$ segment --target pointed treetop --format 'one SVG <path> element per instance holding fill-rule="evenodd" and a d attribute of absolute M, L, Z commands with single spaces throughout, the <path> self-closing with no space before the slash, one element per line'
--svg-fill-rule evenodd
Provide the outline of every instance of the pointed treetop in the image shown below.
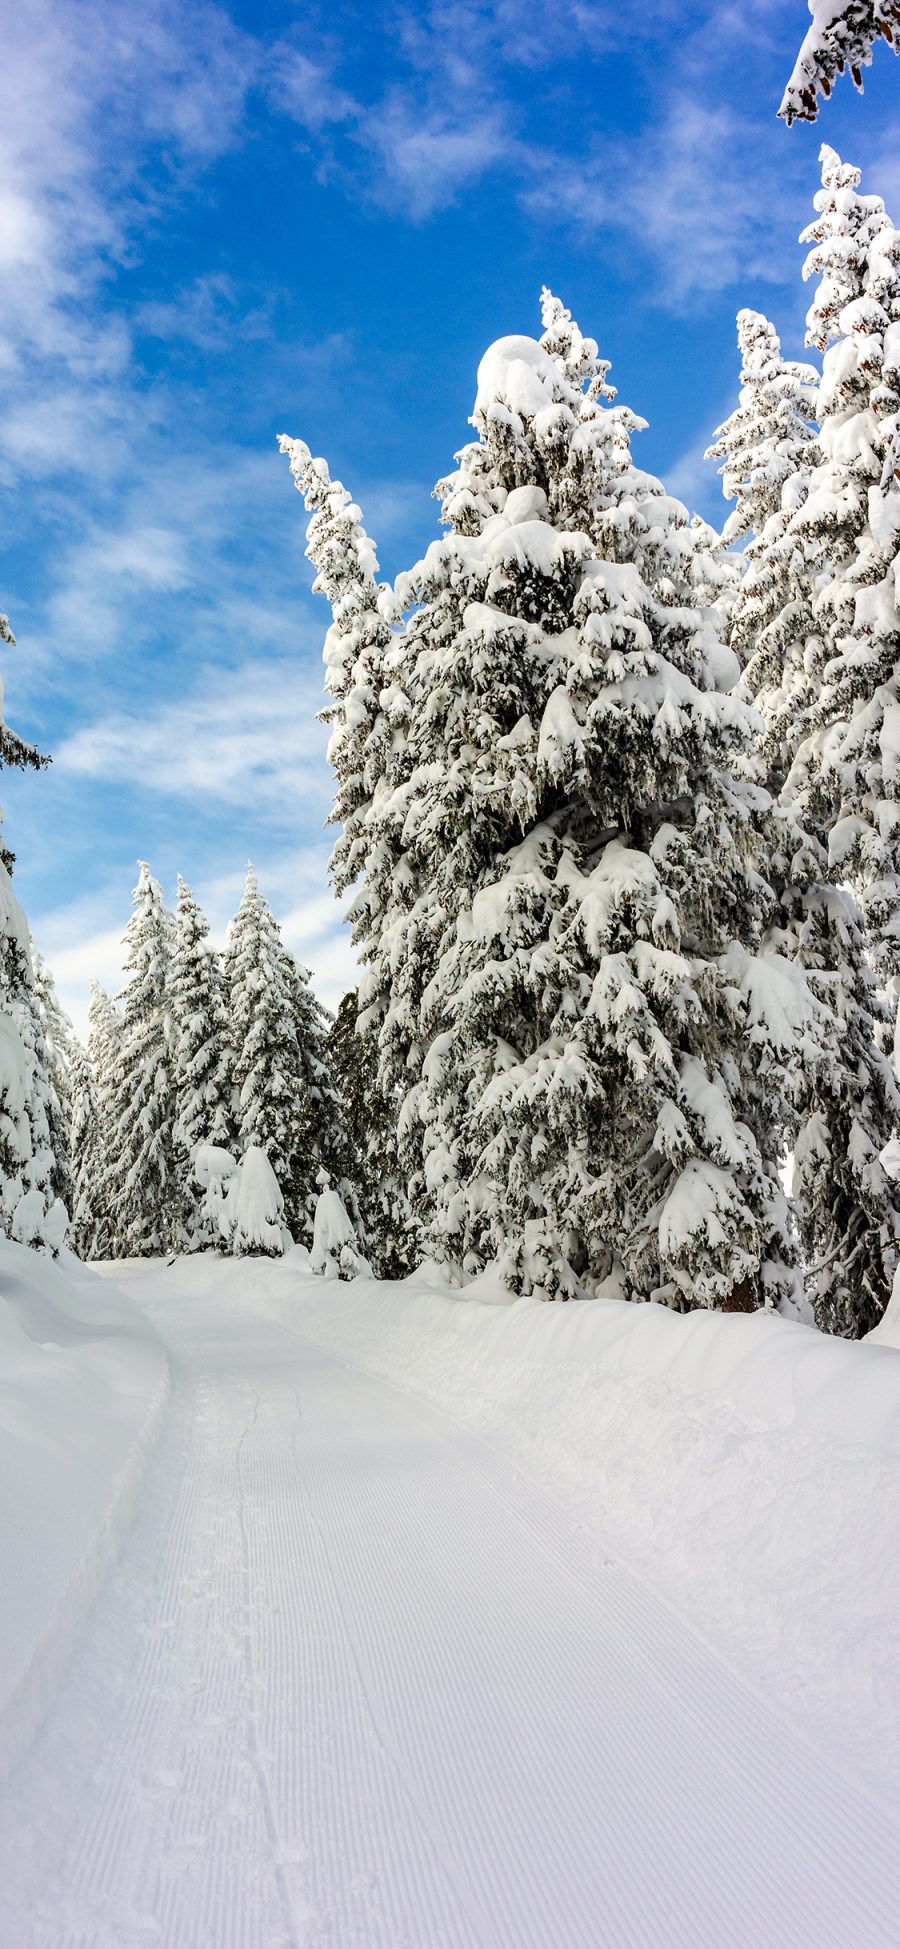
<path fill-rule="evenodd" d="M 545 285 L 541 292 L 541 313 L 544 332 L 540 343 L 571 383 L 581 387 L 588 383 L 590 397 L 610 400 L 615 397 L 615 389 L 605 383 L 611 362 L 600 358 L 596 340 L 583 336 L 571 313 Z"/>
<path fill-rule="evenodd" d="M 136 899 L 145 894 L 154 900 L 158 898 L 161 902 L 163 895 L 161 885 L 155 878 L 147 861 L 139 860 L 137 863 L 139 867 L 139 874 L 137 883 L 132 896 Z"/>
<path fill-rule="evenodd" d="M 281 434 L 278 440 L 279 450 L 289 455 L 292 475 L 313 518 L 309 525 L 307 556 L 318 570 L 313 592 L 324 593 L 338 614 L 342 601 L 356 608 L 371 605 L 379 566 L 374 543 L 362 526 L 362 512 L 340 481 L 332 480 L 326 461 L 314 457 L 305 442 Z M 365 593 L 369 596 L 369 604 L 360 600 Z"/>
<path fill-rule="evenodd" d="M 821 166 L 821 179 L 824 188 L 829 190 L 848 189 L 857 189 L 861 181 L 861 169 L 857 166 L 844 162 L 838 152 L 829 144 L 823 143 L 820 148 L 818 159 Z"/>
<path fill-rule="evenodd" d="M 861 299 L 866 290 L 870 250 L 881 233 L 893 229 L 881 196 L 859 194 L 861 172 L 855 165 L 845 164 L 834 149 L 824 144 L 820 153 L 823 187 L 814 195 L 815 218 L 801 233 L 800 242 L 812 246 L 802 268 L 805 281 L 816 276 L 819 282 L 807 316 L 806 343 L 821 350 L 843 335 L 842 314 L 846 306 Z"/>

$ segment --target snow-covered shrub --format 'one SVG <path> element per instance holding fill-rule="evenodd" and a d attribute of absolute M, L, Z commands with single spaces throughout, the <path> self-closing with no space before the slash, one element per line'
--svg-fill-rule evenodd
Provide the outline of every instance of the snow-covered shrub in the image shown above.
<path fill-rule="evenodd" d="M 231 1242 L 233 1222 L 228 1205 L 228 1194 L 239 1167 L 238 1160 L 224 1147 L 210 1143 L 201 1143 L 195 1147 L 191 1157 L 191 1175 L 196 1192 L 193 1212 L 192 1243 L 196 1250 L 206 1247 L 222 1249 Z"/>
<path fill-rule="evenodd" d="M 315 1209 L 310 1261 L 313 1272 L 326 1278 L 347 1280 L 359 1276 L 371 1277 L 371 1266 L 360 1250 L 358 1235 L 339 1193 L 331 1184 L 327 1172 L 319 1171 L 318 1180 L 320 1188 Z"/>
<path fill-rule="evenodd" d="M 269 1256 L 280 1256 L 292 1241 L 284 1223 L 284 1201 L 274 1173 L 264 1150 L 255 1145 L 248 1148 L 230 1179 L 222 1210 L 222 1222 L 230 1249 L 237 1257 L 259 1253 Z"/>

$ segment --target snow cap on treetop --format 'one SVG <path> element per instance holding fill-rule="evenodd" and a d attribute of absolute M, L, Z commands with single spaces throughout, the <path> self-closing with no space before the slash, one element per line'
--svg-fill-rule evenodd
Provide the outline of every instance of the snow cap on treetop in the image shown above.
<path fill-rule="evenodd" d="M 498 401 L 525 420 L 531 419 L 565 395 L 558 367 L 545 349 L 535 340 L 525 335 L 508 335 L 497 340 L 487 349 L 478 367 L 476 400 L 472 418 L 475 425 L 488 416 Z"/>

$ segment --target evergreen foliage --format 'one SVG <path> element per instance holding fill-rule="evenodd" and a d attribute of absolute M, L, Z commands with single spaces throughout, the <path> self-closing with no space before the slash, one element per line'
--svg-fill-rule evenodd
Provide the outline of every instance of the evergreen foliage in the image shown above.
<path fill-rule="evenodd" d="M 31 959 L 31 941 L 25 916 L 13 892 L 10 878 L 14 857 L 0 838 L 0 1223 L 6 1233 L 19 1241 L 56 1252 L 64 1239 L 68 1214 L 59 1192 L 65 1189 L 65 1155 L 61 1127 L 62 1111 L 53 1086 L 50 1051 L 45 1037 Z M 41 769 L 48 761 L 6 724 L 0 710 L 0 767 Z M 6 615 L 0 615 L 0 643 L 13 647 L 15 640 Z"/>
<path fill-rule="evenodd" d="M 775 1303 L 792 1287 L 790 1236 L 776 1166 L 787 1118 L 783 1081 L 816 1018 L 807 984 L 786 959 L 759 951 L 773 896 L 758 871 L 748 793 L 731 774 L 752 733 L 709 599 L 725 575 L 703 529 L 631 460 L 630 437 L 643 422 L 612 402 L 606 366 L 557 300 L 544 293 L 544 339 L 504 338 L 481 361 L 472 442 L 439 490 L 448 533 L 392 591 L 378 591 L 354 509 L 337 549 L 323 521 L 341 494 L 299 445 L 291 448 L 295 477 L 314 513 L 309 545 L 340 628 L 349 609 L 353 639 L 379 640 L 380 710 L 392 723 L 387 776 L 354 765 L 357 894 L 351 911 L 362 961 L 362 1019 L 379 1022 L 380 1078 L 387 1093 L 405 1092 L 398 1133 L 412 1201 L 424 1214 L 431 1252 L 468 1273 L 496 1256 L 519 1289 L 569 1294 L 617 1276 L 628 1293 L 657 1295 L 675 1306 Z M 339 692 L 338 800 L 345 787 L 343 725 L 355 720 L 352 686 Z M 361 713 L 371 750 L 386 738 L 371 705 Z M 389 646 L 378 634 L 375 614 L 395 625 Z"/>
<path fill-rule="evenodd" d="M 190 1156 L 199 1143 L 229 1148 L 234 1138 L 231 1077 L 233 1065 L 224 984 L 219 958 L 209 941 L 209 925 L 189 887 L 180 876 L 169 985 L 173 1040 L 173 1069 L 178 1139 Z"/>
<path fill-rule="evenodd" d="M 893 423 L 900 400 L 900 242 L 879 197 L 859 195 L 860 172 L 823 147 L 823 188 L 816 198 L 817 218 L 803 236 L 813 244 L 804 272 L 820 279 L 808 317 L 809 340 L 825 349 L 820 399 L 821 464 L 813 470 L 802 504 L 792 516 L 786 537 L 801 550 L 814 588 L 813 615 L 821 643 L 807 725 L 787 786 L 791 797 L 827 832 L 833 877 L 852 886 L 860 902 L 875 976 L 894 1002 L 900 969 L 900 683 L 898 675 L 898 615 L 895 576 L 900 538 L 900 495 L 890 469 Z"/>
<path fill-rule="evenodd" d="M 790 125 L 796 119 L 816 121 L 820 98 L 830 96 L 836 77 L 849 68 L 855 87 L 862 92 L 862 68 L 871 64 L 873 46 L 880 37 L 896 50 L 900 36 L 900 0 L 808 0 L 812 23 L 804 38 L 778 113 Z"/>
<path fill-rule="evenodd" d="M 794 1102 L 793 1181 L 811 1298 L 821 1325 L 846 1334 L 862 1334 L 877 1322 L 889 1297 L 900 1237 L 900 1206 L 879 1159 L 900 1114 L 896 1082 L 875 1035 L 888 1019 L 866 960 L 860 918 L 851 894 L 834 883 L 825 825 L 789 801 L 772 830 L 775 841 L 767 870 L 779 898 L 767 940 L 803 968 L 830 1024 L 798 1075 Z M 762 722 L 751 764 L 771 793 L 781 793 L 819 696 L 824 650 L 817 623 L 819 547 L 811 552 L 798 534 L 815 477 L 821 479 L 822 455 L 810 426 L 816 374 L 783 358 L 773 326 L 756 314 L 742 312 L 737 322 L 742 361 L 740 406 L 721 429 L 711 452 L 721 459 L 725 492 L 737 500 L 725 532 L 730 539 L 752 536 L 746 552 L 746 570 L 733 615 L 733 644 L 745 665 L 745 685 Z"/>
<path fill-rule="evenodd" d="M 73 1072 L 82 1054 L 71 1022 L 60 1005 L 52 975 L 33 940 L 30 944 L 34 1001 L 42 1042 L 42 1058 L 45 1065 L 47 1081 L 49 1139 L 54 1161 L 50 1181 L 54 1195 L 72 1212 L 74 1192 L 70 1161 L 72 1145 L 71 1132 L 73 1109 Z"/>
<path fill-rule="evenodd" d="M 310 1262 L 313 1272 L 326 1278 L 347 1280 L 360 1276 L 371 1276 L 371 1266 L 361 1252 L 357 1230 L 337 1190 L 331 1185 L 328 1172 L 323 1169 L 318 1174 L 319 1192 L 315 1208 Z"/>
<path fill-rule="evenodd" d="M 118 1155 L 119 1104 L 117 1086 L 124 1027 L 121 1013 L 96 980 L 92 980 L 89 1013 L 88 1060 L 96 1108 L 96 1126 L 102 1167 L 96 1176 L 92 1175 L 96 1154 L 89 1123 L 73 1119 L 73 1131 L 81 1131 L 81 1146 L 76 1144 L 73 1151 L 73 1167 L 76 1189 L 76 1211 L 81 1195 L 87 1199 L 92 1233 L 98 1242 L 96 1256 L 122 1256 L 125 1248 L 119 1236 L 120 1209 L 116 1194 L 116 1175 L 113 1161 Z"/>
<path fill-rule="evenodd" d="M 264 1150 L 283 1196 L 287 1225 L 296 1240 L 310 1242 L 316 1194 L 316 1172 L 325 1157 L 340 1156 L 342 1122 L 326 1056 L 326 1018 L 312 995 L 306 970 L 300 969 L 283 944 L 279 928 L 250 867 L 240 905 L 231 927 L 225 957 L 233 1047 L 238 1150 L 245 1152 L 251 1145 Z"/>
<path fill-rule="evenodd" d="M 174 1036 L 169 985 L 172 921 L 163 904 L 162 890 L 143 861 L 133 897 L 133 911 L 125 934 L 128 981 L 123 994 L 124 1016 L 121 1038 L 114 1053 L 111 1088 L 115 1111 L 109 1159 L 109 1186 L 115 1217 L 119 1253 L 125 1256 L 144 1256 L 180 1250 L 187 1243 L 185 1196 L 187 1159 L 177 1131 L 177 1111 L 174 1087 Z"/>
<path fill-rule="evenodd" d="M 87 1054 L 76 1046 L 70 1068 L 70 1165 L 73 1185 L 69 1242 L 76 1254 L 85 1261 L 115 1256 L 115 1237 L 106 1191 L 106 1160 L 100 1104 L 91 1062 Z"/>
<path fill-rule="evenodd" d="M 356 990 L 343 997 L 329 1035 L 329 1055 L 343 1106 L 346 1137 L 346 1170 L 355 1190 L 365 1248 L 375 1276 L 384 1280 L 404 1277 L 416 1267 L 422 1256 L 421 1232 L 408 1197 L 397 1149 L 397 1105 L 386 1097 L 378 1082 L 378 1047 L 374 1032 L 359 1023 Z"/>

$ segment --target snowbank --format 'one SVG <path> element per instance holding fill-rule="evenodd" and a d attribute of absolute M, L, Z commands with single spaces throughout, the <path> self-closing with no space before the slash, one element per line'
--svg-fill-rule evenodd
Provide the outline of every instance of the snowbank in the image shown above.
<path fill-rule="evenodd" d="M 0 1775 L 16 1762 L 40 1720 L 46 1698 L 131 1513 L 145 1455 L 167 1394 L 168 1371 L 165 1353 L 151 1326 L 122 1292 L 67 1254 L 59 1264 L 15 1244 L 0 1240 L 0 1560 L 4 1585 L 0 1609 Z"/>
<path fill-rule="evenodd" d="M 323 1282 L 310 1277 L 306 1253 L 297 1248 L 278 1263 L 192 1266 L 197 1283 L 234 1276 L 253 1292 L 258 1305 L 318 1344 L 430 1402 L 516 1457 L 519 1466 L 564 1498 L 568 1518 L 635 1570 L 765 1692 L 809 1728 L 826 1721 L 831 1750 L 881 1791 L 887 1774 L 900 1787 L 900 1636 L 895 1628 L 900 1586 L 900 1359 L 893 1348 L 846 1343 L 774 1316 L 675 1315 L 664 1308 L 605 1300 L 569 1305 L 520 1300 L 506 1304 L 488 1276 L 456 1295 L 427 1270 L 399 1284 Z"/>

